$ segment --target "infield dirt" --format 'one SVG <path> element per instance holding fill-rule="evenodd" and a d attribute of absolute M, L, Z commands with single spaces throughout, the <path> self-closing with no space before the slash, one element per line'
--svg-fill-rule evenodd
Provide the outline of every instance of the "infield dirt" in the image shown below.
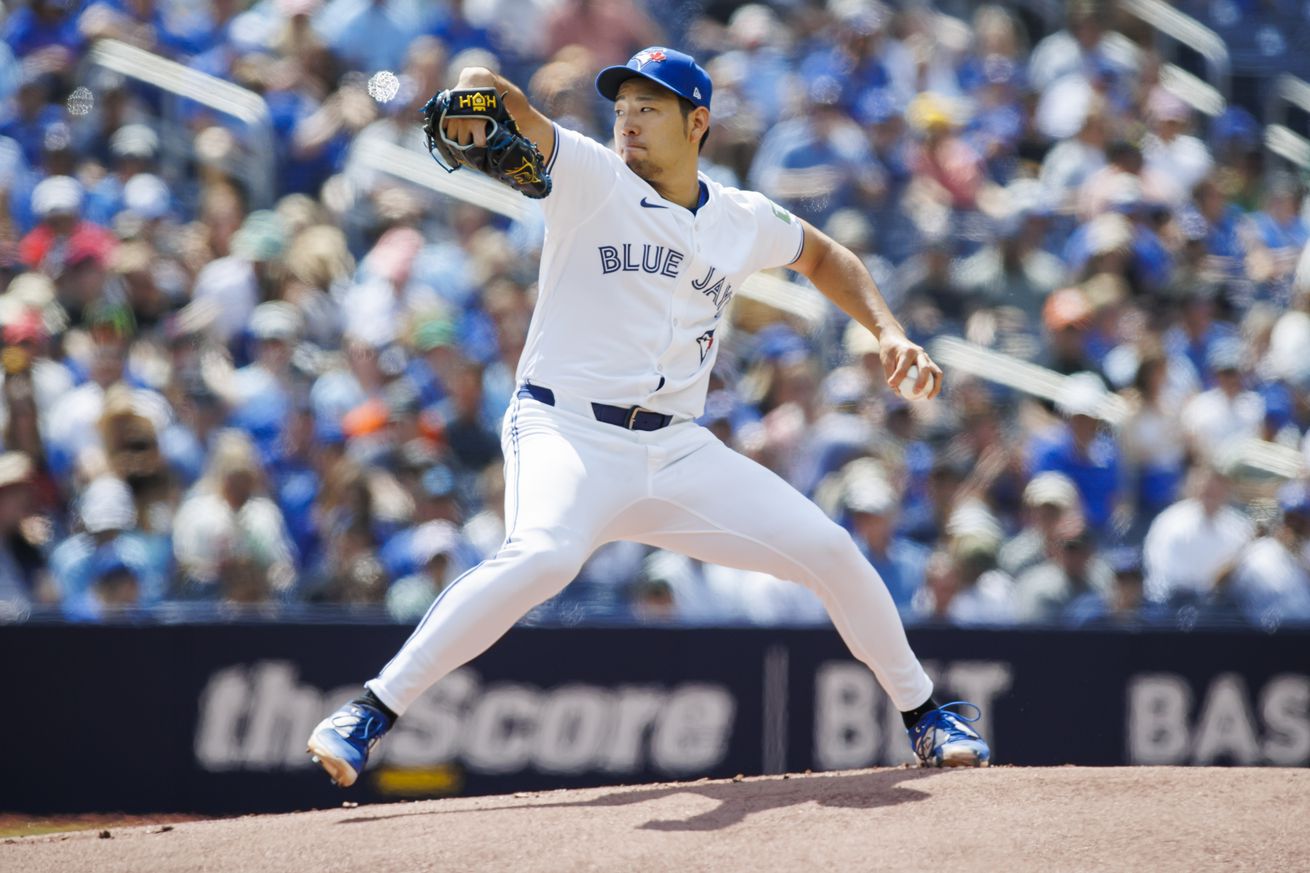
<path fill-rule="evenodd" d="M 982 871 L 1310 871 L 1310 770 L 1191 768 L 995 768 L 981 771 L 880 770 L 436 800 L 173 824 L 12 839 L 0 844 L 0 869 L 30 873 L 176 871 L 328 873 L 332 871 L 625 871 L 716 871 Z"/>

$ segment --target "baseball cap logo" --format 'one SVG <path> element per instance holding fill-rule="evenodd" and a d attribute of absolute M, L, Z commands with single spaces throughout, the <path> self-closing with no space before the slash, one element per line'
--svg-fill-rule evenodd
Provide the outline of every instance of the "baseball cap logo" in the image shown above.
<path fill-rule="evenodd" d="M 630 63 L 638 69 L 643 67 L 650 62 L 659 62 L 667 60 L 667 55 L 662 49 L 651 49 L 649 50 L 644 50 L 635 55 Z"/>

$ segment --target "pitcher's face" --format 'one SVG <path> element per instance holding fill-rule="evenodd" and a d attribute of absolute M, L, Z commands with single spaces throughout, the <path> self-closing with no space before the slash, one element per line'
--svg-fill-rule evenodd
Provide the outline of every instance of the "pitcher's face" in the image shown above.
<path fill-rule="evenodd" d="M 658 179 L 683 162 L 696 159 L 700 133 L 692 134 L 691 116 L 683 117 L 678 97 L 668 90 L 648 80 L 634 76 L 620 86 L 614 108 L 614 148 L 630 169 L 648 182 Z"/>

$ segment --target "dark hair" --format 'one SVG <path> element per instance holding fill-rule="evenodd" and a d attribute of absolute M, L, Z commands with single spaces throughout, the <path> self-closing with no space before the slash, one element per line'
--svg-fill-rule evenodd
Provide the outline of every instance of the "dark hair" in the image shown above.
<path fill-rule="evenodd" d="M 1123 167 L 1132 171 L 1136 168 L 1140 168 L 1142 157 L 1140 149 L 1134 144 L 1125 140 L 1112 141 L 1106 148 L 1105 152 L 1109 163 Z"/>
<path fill-rule="evenodd" d="M 696 106 L 689 100 L 678 95 L 678 103 L 685 125 L 691 113 L 695 110 Z M 702 136 L 697 150 L 702 152 L 709 135 L 708 127 L 706 131 Z"/>

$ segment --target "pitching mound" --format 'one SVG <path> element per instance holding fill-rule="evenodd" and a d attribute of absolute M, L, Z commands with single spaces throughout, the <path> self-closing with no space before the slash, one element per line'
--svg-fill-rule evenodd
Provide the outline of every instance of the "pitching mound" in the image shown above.
<path fill-rule="evenodd" d="M 8 840 L 0 848 L 0 868 L 29 873 L 175 871 L 313 871 L 577 871 L 849 871 L 946 869 L 962 871 L 1264 871 L 1304 869 L 1310 854 L 1310 770 L 1144 768 L 1112 769 L 998 767 L 982 771 L 887 770 L 566 791 L 382 805 Z"/>

